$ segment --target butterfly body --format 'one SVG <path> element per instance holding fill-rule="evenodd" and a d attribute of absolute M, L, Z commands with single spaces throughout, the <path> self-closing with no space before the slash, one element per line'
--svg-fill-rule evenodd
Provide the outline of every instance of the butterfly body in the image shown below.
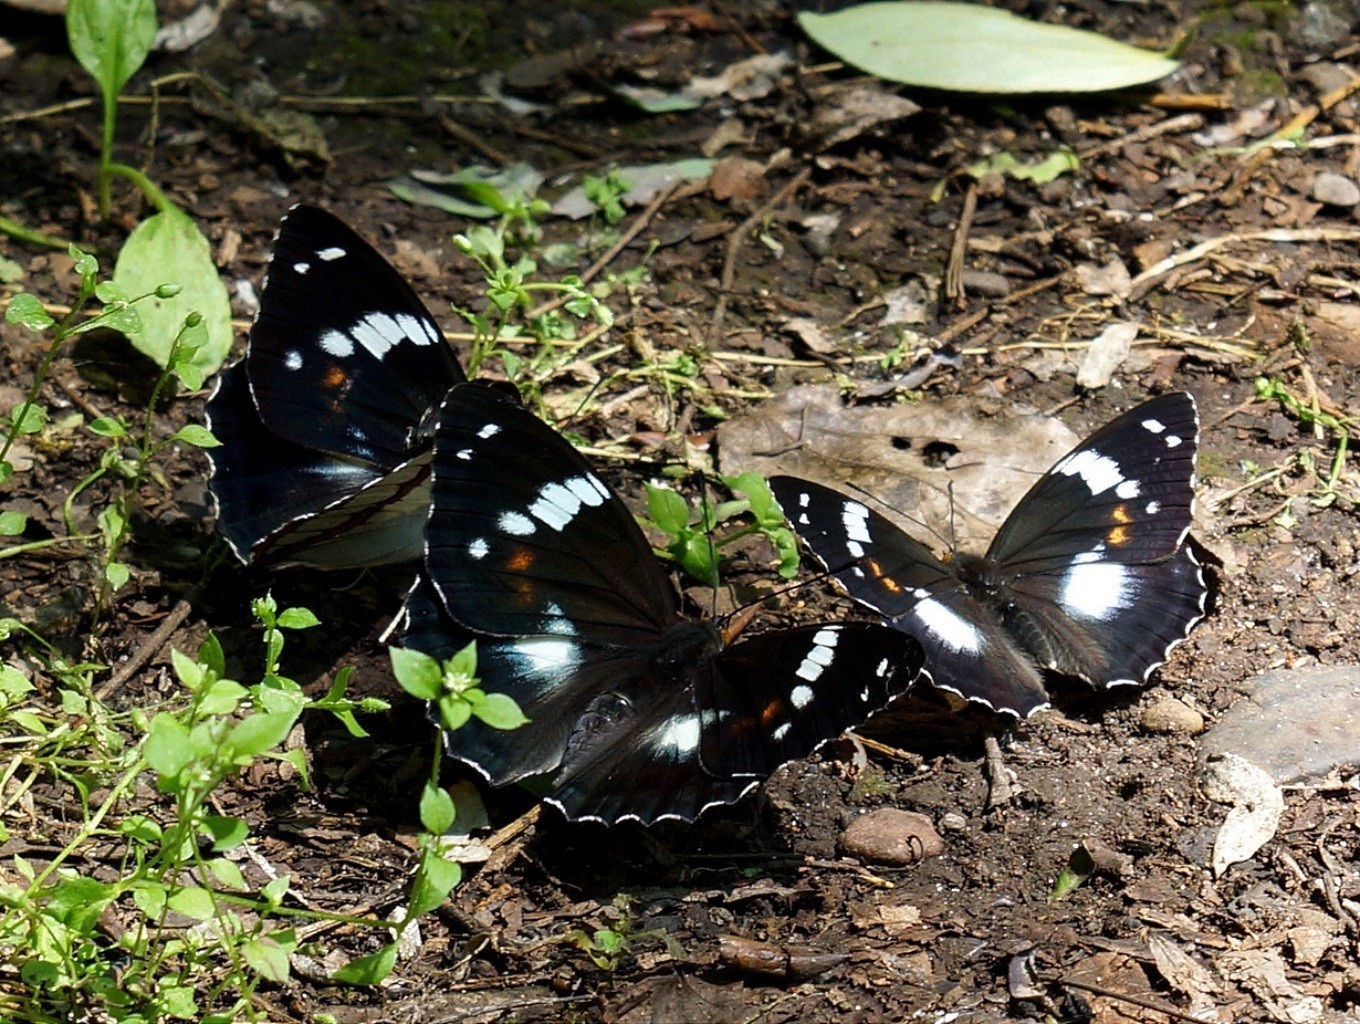
<path fill-rule="evenodd" d="M 466 378 L 429 312 L 394 268 L 344 223 L 319 208 L 301 205 L 291 208 L 280 225 L 246 357 L 223 372 L 207 407 L 209 424 L 223 445 L 210 454 L 213 469 L 210 484 L 220 531 L 238 556 L 245 562 L 339 568 L 416 560 L 422 554 L 435 409 L 448 389 Z"/>
<path fill-rule="evenodd" d="M 859 623 L 795 627 L 725 645 L 715 624 L 681 617 L 673 588 L 631 513 L 568 442 L 529 413 L 482 388 L 459 386 L 443 402 L 437 434 L 424 577 L 408 598 L 405 645 L 442 658 L 475 639 L 481 686 L 513 697 L 530 721 L 512 733 L 500 733 L 476 721 L 446 735 L 449 751 L 498 785 L 546 775 L 549 801 L 574 820 L 692 820 L 709 807 L 734 802 L 780 767 L 870 717 L 912 684 L 921 654 L 913 640 L 887 627 Z"/>
<path fill-rule="evenodd" d="M 1000 710 L 1024 716 L 1048 704 L 1041 669 L 1076 677 L 1101 687 L 1141 683 L 1202 617 L 1206 591 L 1198 563 L 1185 543 L 1191 518 L 1198 421 L 1190 396 L 1176 393 L 1147 402 L 1101 428 L 1044 474 L 1008 515 L 984 555 L 954 552 L 944 561 L 884 516 L 833 489 L 791 477 L 773 477 L 770 485 L 805 542 L 852 597 L 879 612 L 888 623 L 920 639 L 927 653 L 924 671 L 937 685 Z"/>

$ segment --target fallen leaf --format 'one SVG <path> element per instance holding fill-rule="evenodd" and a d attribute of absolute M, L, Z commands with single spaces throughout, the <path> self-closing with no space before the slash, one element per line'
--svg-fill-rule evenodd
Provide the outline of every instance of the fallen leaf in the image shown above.
<path fill-rule="evenodd" d="M 1215 875 L 1220 875 L 1231 865 L 1249 859 L 1276 834 L 1284 809 L 1283 795 L 1269 773 L 1237 754 L 1223 753 L 1207 760 L 1202 770 L 1201 785 L 1206 796 L 1215 802 L 1232 805 L 1215 840 L 1211 865 Z"/>

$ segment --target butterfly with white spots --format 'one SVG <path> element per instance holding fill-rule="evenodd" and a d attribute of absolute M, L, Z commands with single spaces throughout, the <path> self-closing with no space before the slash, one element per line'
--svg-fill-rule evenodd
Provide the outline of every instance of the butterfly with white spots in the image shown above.
<path fill-rule="evenodd" d="M 1043 475 L 1011 511 L 983 556 L 954 552 L 943 561 L 886 517 L 830 487 L 791 477 L 773 477 L 770 485 L 800 537 L 851 597 L 879 612 L 890 625 L 916 638 L 926 651 L 922 675 L 938 686 L 1001 711 L 1024 717 L 1049 703 L 1041 669 L 1079 678 L 1099 687 L 1141 684 L 1204 615 L 1206 590 L 1200 566 L 1186 543 L 1192 516 L 1198 420 L 1192 396 L 1175 392 L 1146 402 L 1100 428 Z"/>
<path fill-rule="evenodd" d="M 289 211 L 280 226 L 246 357 L 225 371 L 207 407 L 209 425 L 223 445 L 211 452 L 211 487 L 220 531 L 242 561 L 338 568 L 417 560 L 421 555 L 429 495 L 429 466 L 434 408 L 450 387 L 467 379 L 430 314 L 396 269 L 333 214 L 300 204 Z"/>
<path fill-rule="evenodd" d="M 544 775 L 548 800 L 572 820 L 623 821 L 692 820 L 707 808 L 736 801 L 784 763 L 802 757 L 879 711 L 914 682 L 922 657 L 917 642 L 889 627 L 864 623 L 824 624 L 769 632 L 726 646 L 715 623 L 681 618 L 673 587 L 630 511 L 566 440 L 527 411 L 484 388 L 466 384 L 452 389 L 439 411 L 424 575 L 407 599 L 404 645 L 443 658 L 476 639 L 478 675 L 485 690 L 512 696 L 531 721 L 513 732 L 499 732 L 474 720 L 447 735 L 448 750 L 498 786 Z"/>

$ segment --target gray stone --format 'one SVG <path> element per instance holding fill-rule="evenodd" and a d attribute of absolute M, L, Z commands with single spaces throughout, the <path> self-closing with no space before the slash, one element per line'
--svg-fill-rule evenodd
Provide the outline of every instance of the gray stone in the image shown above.
<path fill-rule="evenodd" d="M 1360 187 L 1350 178 L 1340 174 L 1326 172 L 1318 175 L 1314 180 L 1312 188 L 1312 196 L 1315 201 L 1334 207 L 1350 208 L 1360 204 Z"/>
<path fill-rule="evenodd" d="M 929 817 L 919 813 L 892 808 L 879 808 L 856 818 L 846 829 L 840 838 L 840 848 L 845 854 L 876 863 L 896 865 L 910 864 L 925 858 L 938 856 L 944 852 L 944 843 Z"/>
<path fill-rule="evenodd" d="M 1360 666 L 1314 667 L 1267 671 L 1239 685 L 1246 697 L 1234 704 L 1200 740 L 1200 759 L 1222 754 L 1236 754 L 1246 758 L 1270 774 L 1278 785 L 1324 776 L 1335 768 L 1360 763 Z"/>

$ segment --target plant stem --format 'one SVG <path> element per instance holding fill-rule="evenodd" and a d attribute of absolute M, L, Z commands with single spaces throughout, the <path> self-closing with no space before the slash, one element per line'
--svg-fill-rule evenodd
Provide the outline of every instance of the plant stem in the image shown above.
<path fill-rule="evenodd" d="M 106 169 L 108 175 L 116 174 L 134 183 L 159 212 L 166 212 L 177 208 L 165 193 L 144 174 L 131 166 L 110 161 Z M 101 184 L 106 185 L 101 176 Z M 101 201 L 107 198 L 101 195 Z"/>
<path fill-rule="evenodd" d="M 50 236 L 29 228 L 7 217 L 0 216 L 0 232 L 12 238 L 21 243 L 61 250 L 66 250 L 70 244 L 65 240 Z"/>

